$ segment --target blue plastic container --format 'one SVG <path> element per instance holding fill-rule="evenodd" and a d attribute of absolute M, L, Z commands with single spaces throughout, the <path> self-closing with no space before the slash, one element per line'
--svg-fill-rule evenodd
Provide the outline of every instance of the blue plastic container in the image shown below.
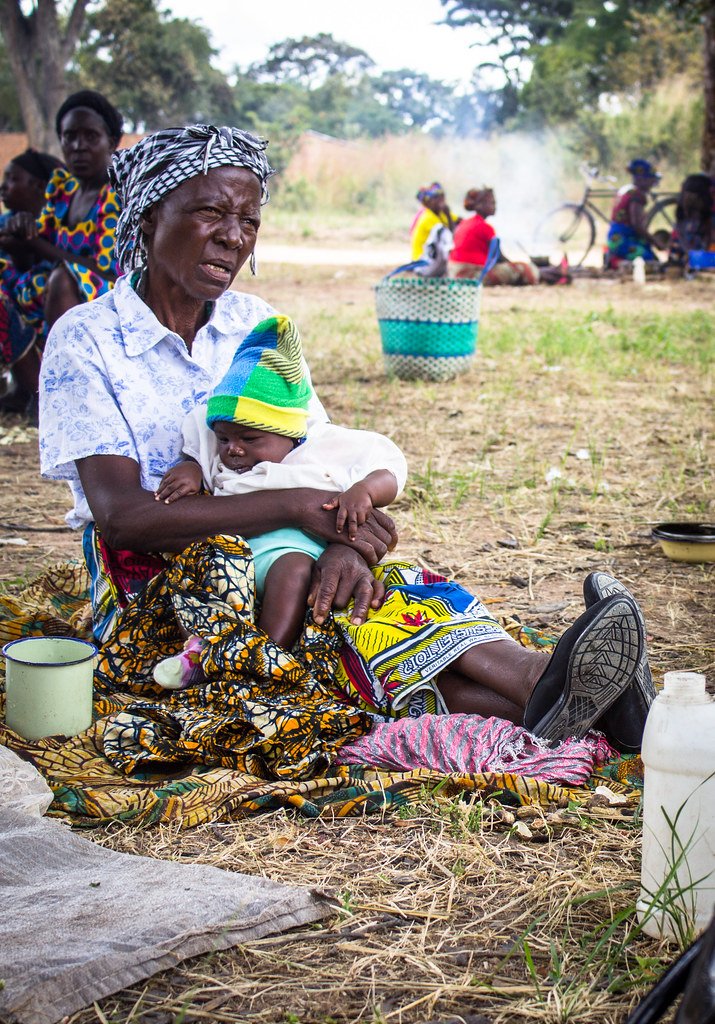
<path fill-rule="evenodd" d="M 688 252 L 688 258 L 689 268 L 692 270 L 715 268 L 715 252 L 700 250 L 692 250 Z"/>

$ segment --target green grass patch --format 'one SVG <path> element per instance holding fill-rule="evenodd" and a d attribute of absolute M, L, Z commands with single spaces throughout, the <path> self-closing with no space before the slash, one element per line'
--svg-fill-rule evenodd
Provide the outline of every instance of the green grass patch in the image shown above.
<path fill-rule="evenodd" d="M 705 310 L 656 312 L 643 313 L 636 320 L 631 312 L 618 312 L 610 308 L 605 311 L 582 314 L 574 310 L 557 314 L 553 312 L 511 311 L 507 314 L 493 313 L 489 316 L 488 327 L 483 333 L 483 352 L 491 356 L 517 353 L 526 350 L 532 351 L 549 365 L 566 362 L 580 369 L 592 366 L 608 376 L 634 375 L 649 365 L 655 370 L 664 362 L 704 367 L 712 366 L 715 356 L 715 317 Z"/>

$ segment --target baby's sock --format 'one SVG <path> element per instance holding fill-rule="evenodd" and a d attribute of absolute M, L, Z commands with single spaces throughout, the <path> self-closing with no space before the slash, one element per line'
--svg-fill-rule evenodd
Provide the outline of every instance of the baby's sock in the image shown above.
<path fill-rule="evenodd" d="M 178 655 L 166 658 L 157 663 L 153 670 L 154 680 L 165 689 L 183 689 L 195 685 L 200 685 L 206 681 L 200 659 L 200 655 L 204 647 L 204 641 L 196 636 L 191 636 L 187 641 L 182 652 Z"/>

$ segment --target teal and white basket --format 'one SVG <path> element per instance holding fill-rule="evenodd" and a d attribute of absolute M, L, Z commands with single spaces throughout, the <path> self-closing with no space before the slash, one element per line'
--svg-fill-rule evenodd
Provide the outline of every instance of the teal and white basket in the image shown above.
<path fill-rule="evenodd" d="M 498 243 L 490 249 L 488 261 L 478 280 L 392 276 L 407 268 L 400 268 L 388 275 L 375 287 L 377 313 L 386 371 L 404 380 L 446 381 L 467 370 L 473 361 L 478 335 L 482 280 L 496 260 L 499 252 Z"/>

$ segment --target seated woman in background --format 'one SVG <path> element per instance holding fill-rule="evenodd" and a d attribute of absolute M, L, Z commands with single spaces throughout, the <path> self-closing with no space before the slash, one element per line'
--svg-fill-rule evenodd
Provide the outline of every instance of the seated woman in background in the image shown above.
<path fill-rule="evenodd" d="M 47 187 L 44 207 L 36 221 L 25 217 L 11 223 L 13 260 L 48 261 L 52 268 L 48 273 L 20 275 L 15 285 L 12 298 L 23 319 L 33 330 L 33 365 L 28 367 L 28 386 L 36 393 L 41 353 L 49 329 L 64 312 L 76 305 L 93 299 L 111 289 L 116 278 L 114 250 L 116 228 L 120 207 L 115 193 L 109 184 L 108 168 L 122 135 L 122 117 L 110 102 L 97 91 L 83 90 L 68 97 L 58 110 L 55 123 L 67 168 L 59 167 L 52 176 Z"/>
<path fill-rule="evenodd" d="M 52 155 L 29 148 L 8 162 L 0 187 L 0 199 L 6 211 L 0 215 L 0 368 L 6 383 L 6 397 L 0 398 L 0 411 L 23 411 L 30 397 L 24 379 L 28 364 L 24 358 L 33 344 L 34 332 L 23 320 L 13 301 L 14 292 L 18 279 L 23 273 L 46 274 L 51 265 L 44 261 L 36 262 L 19 252 L 14 252 L 13 226 L 24 221 L 34 222 L 41 212 L 48 181 L 61 162 Z"/>
<path fill-rule="evenodd" d="M 496 233 L 494 229 L 486 220 L 496 212 L 495 194 L 491 188 L 484 187 L 480 189 L 469 189 L 464 200 L 464 209 L 475 214 L 461 221 L 454 232 L 454 247 L 449 255 L 448 274 L 449 278 L 470 279 L 479 277 L 485 265 L 490 244 Z M 503 257 L 486 275 L 484 283 L 488 285 L 533 285 L 540 281 L 539 269 L 529 261 L 512 262 Z"/>
<path fill-rule="evenodd" d="M 416 197 L 422 204 L 423 208 L 416 216 L 410 229 L 411 251 L 411 260 L 416 261 L 422 258 L 429 236 L 435 227 L 443 226 L 453 233 L 456 222 L 453 218 L 445 196 L 444 189 L 437 181 L 419 190 Z"/>
<path fill-rule="evenodd" d="M 650 262 L 657 263 L 658 259 L 652 248 L 654 242 L 647 229 L 645 211 L 648 200 L 648 193 L 661 177 L 647 160 L 638 158 L 631 161 L 627 169 L 632 175 L 632 184 L 619 191 L 611 213 L 611 221 L 608 233 L 604 264 L 607 268 L 616 268 L 624 261 L 632 261 L 639 257 Z"/>
<path fill-rule="evenodd" d="M 708 250 L 715 247 L 715 233 L 713 229 L 713 180 L 705 173 L 696 173 L 684 178 L 676 211 L 676 223 L 670 239 L 668 261 L 670 265 L 684 266 L 687 262 L 688 252 L 694 250 Z"/>

